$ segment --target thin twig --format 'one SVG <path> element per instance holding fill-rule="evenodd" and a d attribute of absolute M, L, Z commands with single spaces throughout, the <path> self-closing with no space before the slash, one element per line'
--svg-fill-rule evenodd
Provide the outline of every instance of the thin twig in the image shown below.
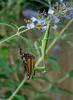
<path fill-rule="evenodd" d="M 17 93 L 21 88 L 23 85 L 27 80 L 26 74 L 24 78 L 18 87 L 13 93 L 7 100 L 12 100 Z"/>
<path fill-rule="evenodd" d="M 14 37 L 18 36 L 22 33 L 28 31 L 30 29 L 25 29 L 25 30 L 18 32 L 15 34 L 11 36 L 0 41 L 0 45 L 1 44 L 14 38 Z"/>

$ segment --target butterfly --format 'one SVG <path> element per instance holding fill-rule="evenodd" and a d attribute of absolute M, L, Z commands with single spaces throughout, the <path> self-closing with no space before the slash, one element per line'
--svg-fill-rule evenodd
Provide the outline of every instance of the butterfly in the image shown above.
<path fill-rule="evenodd" d="M 26 66 L 24 66 L 25 70 L 25 71 L 27 75 L 27 79 L 30 79 L 31 75 L 35 73 L 34 69 L 35 67 L 35 57 L 31 54 L 27 53 L 23 53 L 21 47 L 20 50 L 20 55 L 24 65 Z"/>

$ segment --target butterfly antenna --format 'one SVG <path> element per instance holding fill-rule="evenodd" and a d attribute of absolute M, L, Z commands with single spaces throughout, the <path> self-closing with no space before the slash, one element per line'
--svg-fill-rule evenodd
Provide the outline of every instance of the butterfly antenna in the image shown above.
<path fill-rule="evenodd" d="M 20 44 L 19 42 L 18 46 L 20 53 L 20 55 L 24 54 L 22 53 L 22 49 Z"/>

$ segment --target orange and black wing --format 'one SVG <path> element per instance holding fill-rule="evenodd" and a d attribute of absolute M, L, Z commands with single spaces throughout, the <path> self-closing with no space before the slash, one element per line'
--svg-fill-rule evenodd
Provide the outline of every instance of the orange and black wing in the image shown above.
<path fill-rule="evenodd" d="M 26 70 L 27 76 L 29 80 L 31 76 L 33 74 L 34 74 L 35 61 L 36 60 L 32 57 L 31 57 L 27 59 Z"/>
<path fill-rule="evenodd" d="M 21 47 L 20 49 L 20 54 L 24 64 L 25 64 L 25 68 L 24 66 L 27 76 L 27 78 L 30 79 L 31 75 L 34 74 L 35 61 L 35 57 L 32 55 L 28 53 L 22 53 Z"/>

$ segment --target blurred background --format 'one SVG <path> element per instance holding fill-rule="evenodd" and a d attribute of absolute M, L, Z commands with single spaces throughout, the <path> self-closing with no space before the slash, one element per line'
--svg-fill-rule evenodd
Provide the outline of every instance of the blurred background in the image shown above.
<path fill-rule="evenodd" d="M 19 85 L 22 80 L 23 80 L 25 71 L 24 70 L 24 65 L 20 56 L 20 50 L 19 45 L 20 43 L 23 52 L 27 52 L 32 54 L 35 56 L 36 62 L 40 57 L 41 56 L 40 49 L 40 41 L 43 35 L 44 35 L 44 31 L 37 29 L 30 29 L 29 31 L 22 33 L 20 37 L 15 37 L 10 40 L 8 40 L 4 42 L 1 42 L 5 39 L 15 34 L 20 26 L 24 26 L 27 24 L 27 20 L 28 20 L 33 17 L 37 18 L 39 14 L 38 11 L 42 12 L 41 13 L 45 10 L 45 12 L 48 12 L 48 9 L 51 7 L 55 7 L 55 6 L 57 3 L 61 5 L 63 0 L 0 0 L 0 98 L 1 100 L 3 99 L 7 100 L 7 98 L 11 96 L 11 95 L 16 89 Z M 46 63 L 47 69 L 45 73 L 44 74 L 44 70 L 39 68 L 35 70 L 35 74 L 31 80 L 32 81 L 26 81 L 24 85 L 16 95 L 13 99 L 14 100 L 73 100 L 73 80 L 71 77 L 73 76 L 73 72 L 70 74 L 72 74 L 70 78 L 64 81 L 60 84 L 54 84 L 50 90 L 50 84 L 55 83 L 55 81 L 63 77 L 69 72 L 72 70 L 73 70 L 73 26 L 73 22 L 64 33 L 64 34 L 59 42 L 55 44 L 55 45 L 48 53 L 46 59 Z M 53 37 L 54 34 L 60 32 L 60 31 L 67 23 L 70 19 L 65 19 L 61 17 L 60 28 L 57 30 L 51 30 L 50 34 L 50 41 L 52 41 Z M 73 0 L 64 0 L 63 4 L 68 4 L 70 8 L 72 1 Z M 40 66 L 41 68 L 42 64 L 41 63 L 38 67 Z M 55 8 L 60 9 L 59 7 L 57 8 L 57 7 Z"/>

